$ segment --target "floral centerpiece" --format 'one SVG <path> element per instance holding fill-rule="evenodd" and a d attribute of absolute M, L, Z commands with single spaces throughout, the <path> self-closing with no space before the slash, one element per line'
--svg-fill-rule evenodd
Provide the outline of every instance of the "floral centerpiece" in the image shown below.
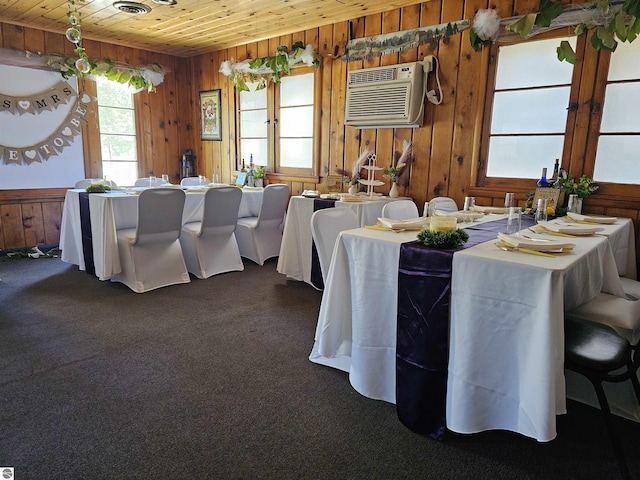
<path fill-rule="evenodd" d="M 359 157 L 353 165 L 351 174 L 344 169 L 336 169 L 336 172 L 340 175 L 342 175 L 343 183 L 349 186 L 349 193 L 356 194 L 359 190 L 359 184 L 358 180 L 363 178 L 362 167 L 370 156 L 370 151 L 366 148 L 363 153 Z"/>
<path fill-rule="evenodd" d="M 403 151 L 399 158 L 388 167 L 383 170 L 383 173 L 390 179 L 392 183 L 396 183 L 404 168 L 407 166 L 411 149 L 411 142 L 407 140 L 403 140 Z"/>
<path fill-rule="evenodd" d="M 573 194 L 577 195 L 580 199 L 588 198 L 593 193 L 599 189 L 599 187 L 592 178 L 582 175 L 579 179 L 575 179 L 573 175 L 567 172 L 562 168 L 554 185 L 555 188 L 560 188 L 567 196 Z"/>

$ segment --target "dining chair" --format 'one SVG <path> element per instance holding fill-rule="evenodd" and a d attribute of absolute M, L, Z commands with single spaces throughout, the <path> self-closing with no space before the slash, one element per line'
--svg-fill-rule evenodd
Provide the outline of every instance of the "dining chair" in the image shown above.
<path fill-rule="evenodd" d="M 267 259 L 278 256 L 282 239 L 282 227 L 284 222 L 286 206 L 289 200 L 289 186 L 285 184 L 269 184 L 264 188 L 261 208 L 257 217 L 247 217 L 239 218 L 235 232 L 241 257 L 250 259 L 261 266 Z"/>
<path fill-rule="evenodd" d="M 85 188 L 92 184 L 92 183 L 100 180 L 102 179 L 95 179 L 87 178 L 89 179 L 84 179 L 80 180 L 75 183 L 74 188 L 77 189 Z M 117 187 L 117 183 L 111 180 L 107 180 L 103 182 L 107 185 L 113 187 Z"/>
<path fill-rule="evenodd" d="M 311 234 L 317 250 L 323 281 L 326 285 L 326 281 L 334 248 L 337 238 L 341 231 L 358 228 L 360 224 L 357 214 L 351 208 L 326 208 L 313 213 L 310 220 L 311 224 Z"/>
<path fill-rule="evenodd" d="M 191 282 L 185 263 L 179 239 L 181 231 L 185 194 L 181 189 L 159 187 L 142 191 L 138 199 L 138 218 L 137 227 L 117 230 L 116 234 L 122 272 L 112 276 L 111 281 L 123 283 L 135 292 L 140 293 L 169 285 Z"/>
<path fill-rule="evenodd" d="M 202 279 L 221 273 L 244 270 L 244 265 L 241 258 L 235 235 L 239 209 L 242 196 L 242 190 L 234 186 L 228 186 L 208 189 L 205 194 L 203 212 L 201 221 L 190 222 L 183 225 L 180 240 L 188 272 Z"/>
<path fill-rule="evenodd" d="M 436 197 L 429 201 L 430 205 L 433 205 L 433 211 L 438 210 L 451 213 L 459 211 L 459 209 L 456 203 L 452 198 L 448 197 Z"/>
<path fill-rule="evenodd" d="M 582 375 L 587 378 L 594 387 L 603 416 L 604 421 L 622 478 L 626 479 L 630 478 L 629 472 L 620 440 L 617 435 L 613 424 L 613 420 L 609 405 L 603 386 L 603 382 L 620 382 L 631 381 L 637 401 L 640 405 L 640 384 L 638 380 L 637 373 L 640 363 L 640 357 L 637 344 L 632 346 L 629 342 L 607 326 L 565 317 L 565 368 Z"/>
<path fill-rule="evenodd" d="M 141 177 L 136 180 L 134 184 L 134 187 L 158 187 L 164 185 L 163 181 L 161 177 L 156 177 L 154 181 L 152 182 L 150 181 L 150 177 Z"/>
<path fill-rule="evenodd" d="M 419 217 L 419 211 L 415 203 L 411 200 L 397 200 L 395 201 L 389 202 L 384 205 L 381 213 L 382 217 L 397 220 L 405 220 Z"/>
<path fill-rule="evenodd" d="M 199 186 L 200 184 L 200 178 L 198 177 L 186 177 L 181 180 L 180 185 L 184 187 L 193 186 Z M 205 177 L 205 181 L 207 185 L 211 183 L 209 179 Z"/>

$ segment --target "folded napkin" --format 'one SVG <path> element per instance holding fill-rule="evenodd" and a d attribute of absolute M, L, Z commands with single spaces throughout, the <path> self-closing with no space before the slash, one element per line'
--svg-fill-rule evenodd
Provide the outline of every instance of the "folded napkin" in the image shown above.
<path fill-rule="evenodd" d="M 483 213 L 471 212 L 457 211 L 459 212 L 449 212 L 440 210 L 436 210 L 435 213 L 436 216 L 444 216 L 455 217 L 458 222 L 463 222 L 468 219 L 475 220 L 482 218 L 484 215 Z"/>
<path fill-rule="evenodd" d="M 261 187 L 255 187 L 245 186 L 244 185 L 243 190 L 248 191 L 261 191 L 265 188 Z"/>
<path fill-rule="evenodd" d="M 539 222 L 538 225 L 549 231 L 574 235 L 592 235 L 599 231 L 605 230 L 603 227 L 584 225 L 563 225 L 555 223 L 549 222 Z"/>
<path fill-rule="evenodd" d="M 477 212 L 487 214 L 503 214 L 508 213 L 508 209 L 502 207 L 484 206 L 480 206 L 476 205 L 475 207 L 474 205 L 474 211 Z"/>
<path fill-rule="evenodd" d="M 567 217 L 579 222 L 588 222 L 604 224 L 611 224 L 616 223 L 617 217 L 612 217 L 592 215 L 584 215 L 576 213 L 571 212 L 567 212 Z"/>
<path fill-rule="evenodd" d="M 429 226 L 429 219 L 427 218 L 421 217 L 403 220 L 399 220 L 382 217 L 378 217 L 378 223 L 380 226 L 395 230 L 420 230 L 425 227 Z"/>
<path fill-rule="evenodd" d="M 519 236 L 513 235 L 509 235 L 499 232 L 498 237 L 503 243 L 511 247 L 520 248 L 537 251 L 546 252 L 550 251 L 554 252 L 573 249 L 576 244 L 571 243 L 552 241 L 540 241 L 532 240 Z"/>

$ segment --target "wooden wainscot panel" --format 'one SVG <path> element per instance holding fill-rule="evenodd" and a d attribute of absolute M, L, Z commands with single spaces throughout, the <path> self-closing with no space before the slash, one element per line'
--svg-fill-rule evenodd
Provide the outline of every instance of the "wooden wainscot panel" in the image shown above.
<path fill-rule="evenodd" d="M 40 203 L 21 204 L 22 218 L 22 224 L 24 231 L 24 241 L 26 246 L 45 244 L 45 239 L 43 219 L 42 204 Z"/>
<path fill-rule="evenodd" d="M 20 205 L 16 204 L 11 205 L 0 205 L 0 217 L 2 221 L 3 229 L 4 248 L 20 248 L 26 246 L 25 237 L 22 219 L 22 211 Z"/>

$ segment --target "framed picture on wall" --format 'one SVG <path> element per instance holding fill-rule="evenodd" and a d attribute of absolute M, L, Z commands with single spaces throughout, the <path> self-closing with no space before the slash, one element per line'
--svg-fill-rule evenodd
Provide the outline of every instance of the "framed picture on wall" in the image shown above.
<path fill-rule="evenodd" d="M 222 141 L 221 130 L 221 89 L 214 89 L 216 90 L 199 91 L 199 109 L 201 132 L 201 140 L 218 141 Z"/>

